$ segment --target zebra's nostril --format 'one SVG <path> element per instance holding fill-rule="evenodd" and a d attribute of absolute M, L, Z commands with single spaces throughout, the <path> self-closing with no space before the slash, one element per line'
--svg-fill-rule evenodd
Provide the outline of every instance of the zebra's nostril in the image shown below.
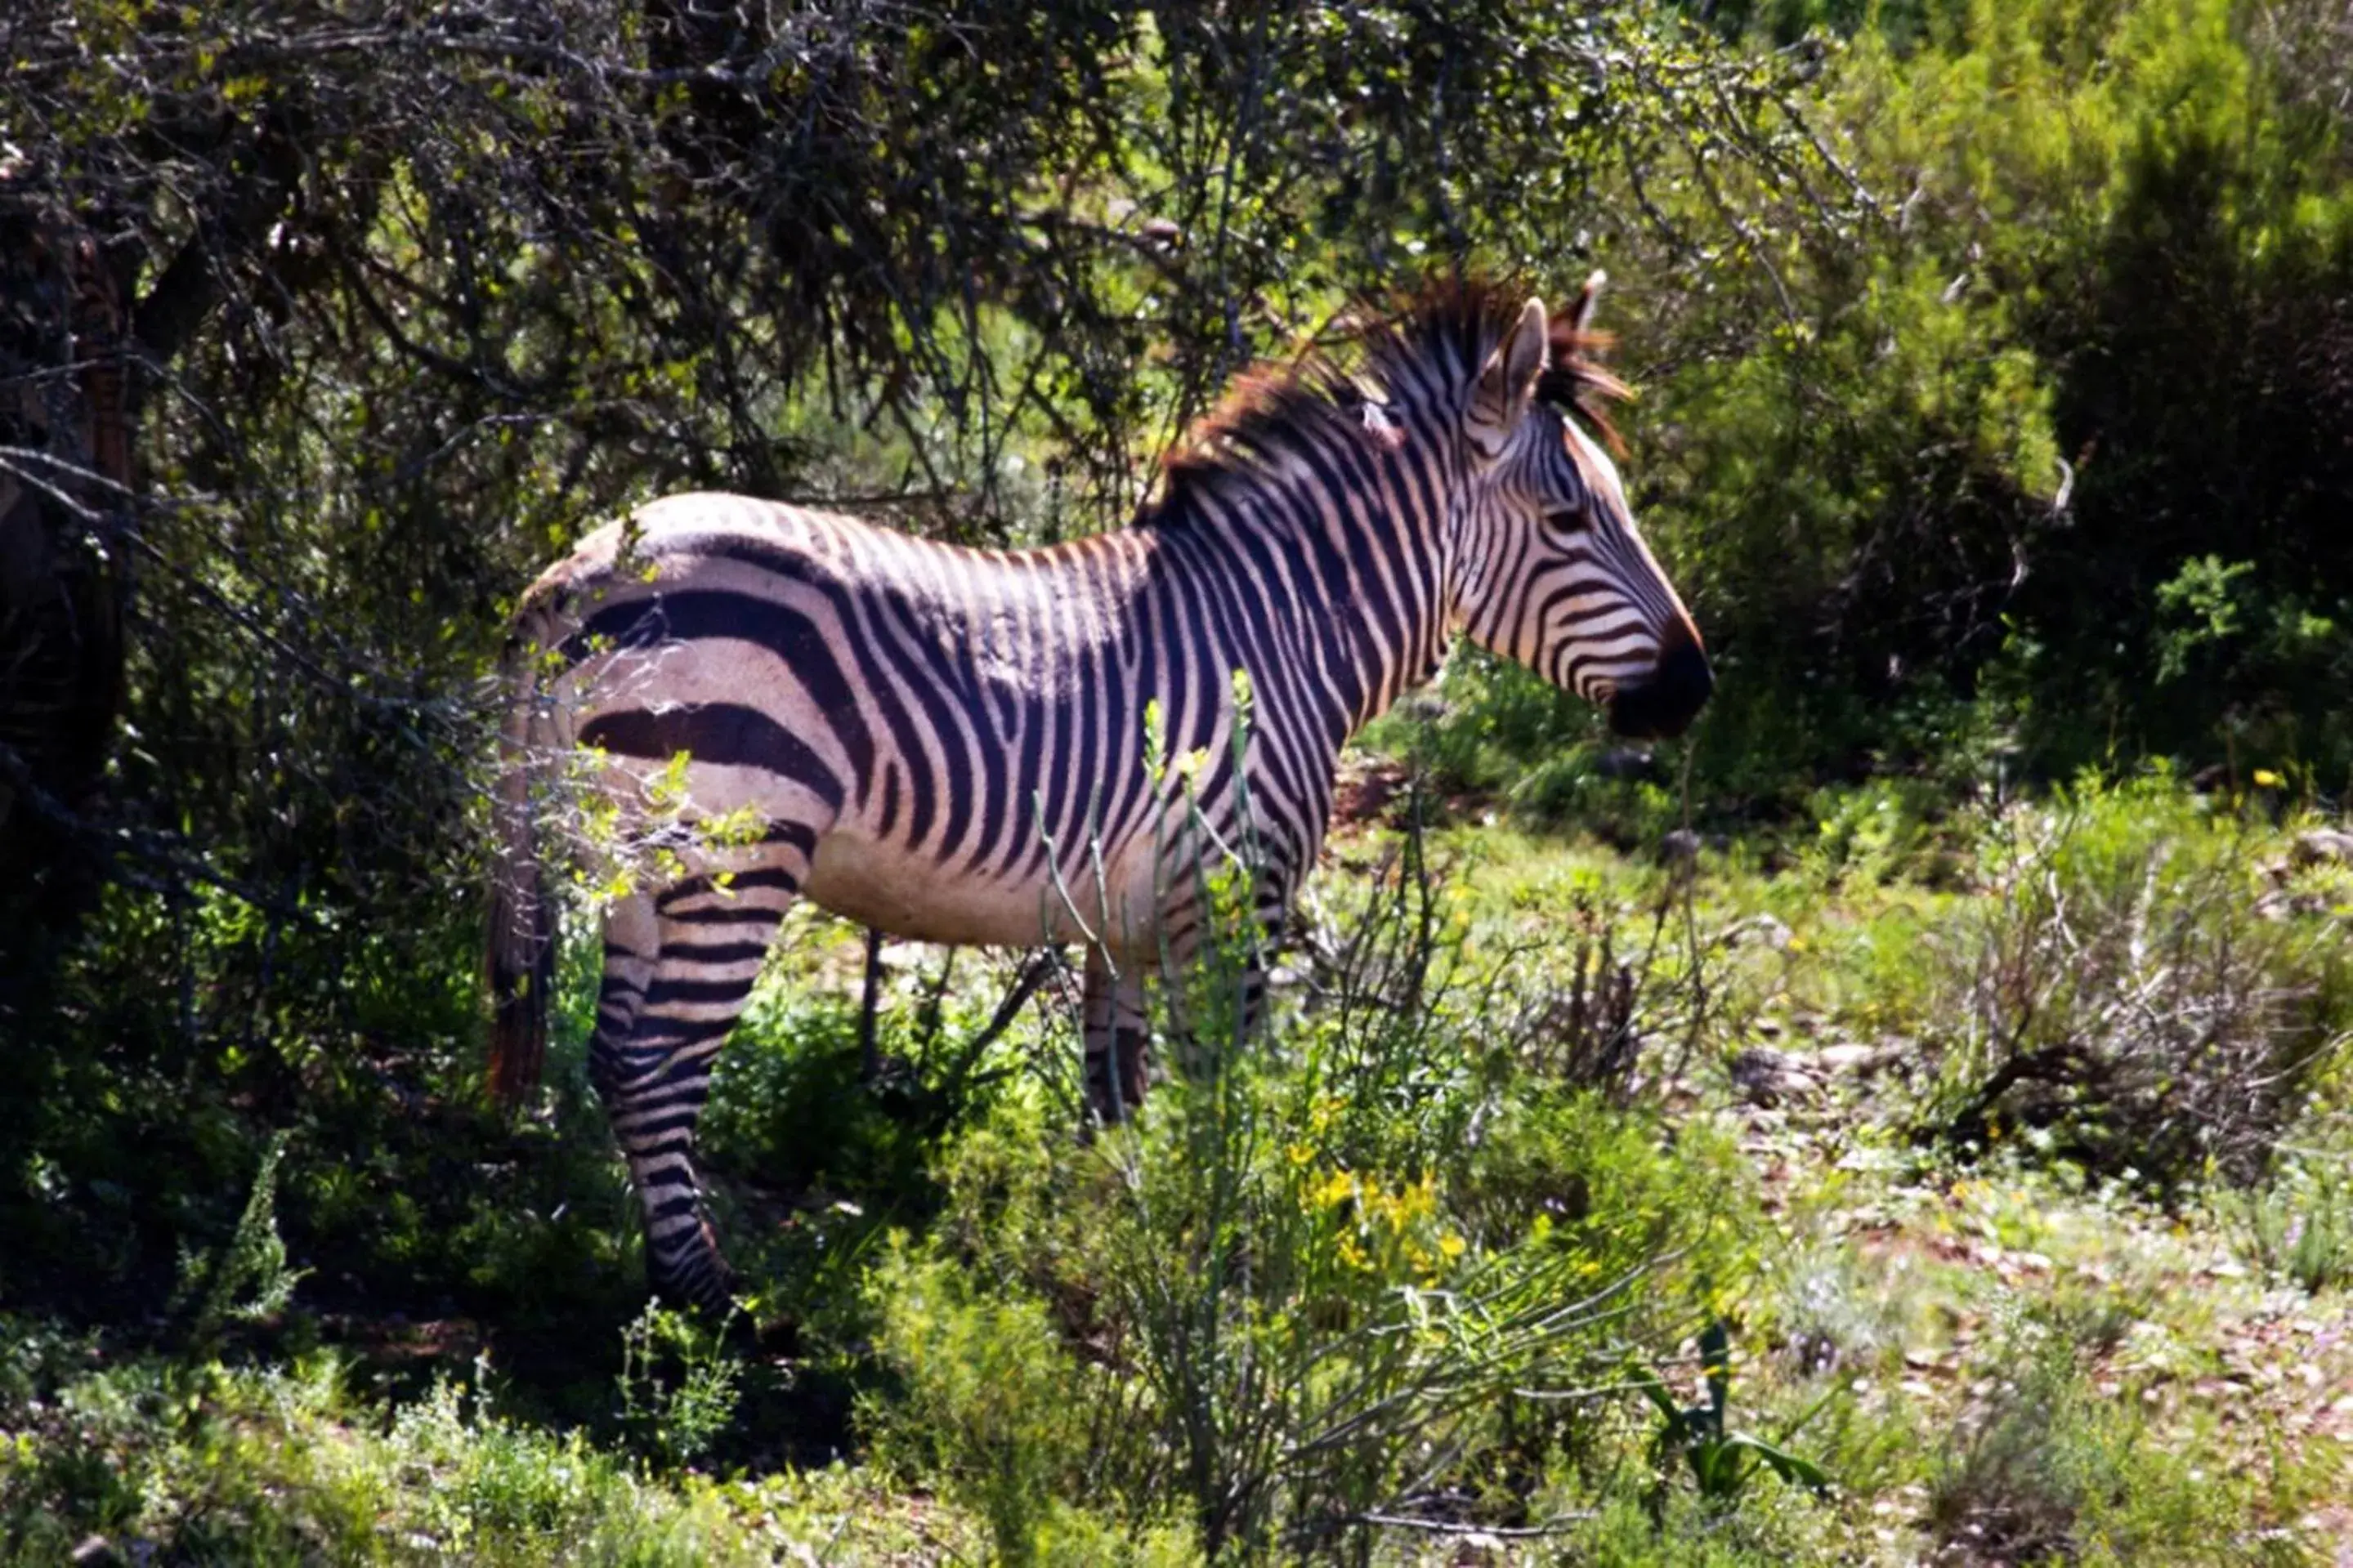
<path fill-rule="evenodd" d="M 1669 738 L 1682 733 L 1713 693 L 1713 672 L 1704 651 L 1695 638 L 1682 636 L 1665 649 L 1647 680 L 1620 688 L 1609 704 L 1611 730 L 1622 736 L 1638 739 Z"/>

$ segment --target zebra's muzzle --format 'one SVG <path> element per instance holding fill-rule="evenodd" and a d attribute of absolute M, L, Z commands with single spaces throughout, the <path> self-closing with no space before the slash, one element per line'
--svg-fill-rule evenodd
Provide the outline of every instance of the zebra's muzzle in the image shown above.
<path fill-rule="evenodd" d="M 1649 679 L 1636 684 L 1620 687 L 1609 703 L 1609 722 L 1614 733 L 1631 739 L 1672 738 L 1684 731 L 1711 695 L 1714 684 L 1712 670 L 1704 648 L 1687 630 L 1679 629 L 1661 656 Z"/>

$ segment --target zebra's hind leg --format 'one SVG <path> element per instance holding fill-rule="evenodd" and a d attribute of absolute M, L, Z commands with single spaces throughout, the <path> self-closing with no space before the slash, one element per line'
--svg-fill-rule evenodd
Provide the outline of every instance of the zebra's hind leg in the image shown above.
<path fill-rule="evenodd" d="M 1098 947 L 1089 951 L 1083 979 L 1084 1079 L 1088 1106 L 1095 1121 L 1106 1127 L 1123 1122 L 1140 1107 L 1148 1089 L 1149 1039 L 1142 964 L 1132 960 L 1120 959 L 1115 979 L 1113 960 Z"/>
<path fill-rule="evenodd" d="M 728 1307 L 732 1279 L 707 1215 L 693 1156 L 696 1127 L 707 1101 L 712 1067 L 752 989 L 780 919 L 805 879 L 808 860 L 797 837 L 780 850 L 773 837 L 755 863 L 729 874 L 690 876 L 652 895 L 626 900 L 607 920 L 607 994 L 626 995 L 630 975 L 642 975 L 626 1018 L 602 1003 L 590 1068 L 638 1191 L 645 1220 L 649 1281 L 664 1299 L 716 1313 Z"/>

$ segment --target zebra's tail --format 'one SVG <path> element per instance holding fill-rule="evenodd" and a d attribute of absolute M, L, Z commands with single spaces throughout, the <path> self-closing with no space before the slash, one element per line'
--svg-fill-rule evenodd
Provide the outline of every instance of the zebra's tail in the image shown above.
<path fill-rule="evenodd" d="M 489 1085 L 493 1100 L 501 1110 L 514 1110 L 537 1085 L 544 1063 L 554 964 L 552 910 L 545 897 L 533 803 L 551 747 L 539 743 L 537 647 L 533 638 L 518 637 L 507 655 L 505 683 L 512 700 L 501 731 L 500 768 L 493 798 L 494 856 L 488 931 L 488 975 L 494 1011 L 488 1062 Z"/>

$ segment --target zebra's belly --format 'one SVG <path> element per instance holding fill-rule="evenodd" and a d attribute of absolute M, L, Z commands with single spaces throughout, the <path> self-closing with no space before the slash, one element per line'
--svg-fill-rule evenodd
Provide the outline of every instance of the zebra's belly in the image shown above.
<path fill-rule="evenodd" d="M 1154 937 L 1150 856 L 1116 854 L 1107 857 L 1100 889 L 1091 868 L 1057 879 L 1050 871 L 998 878 L 936 862 L 927 853 L 840 830 L 818 841 L 804 896 L 837 914 L 905 939 L 953 944 L 1020 946 L 1085 940 L 1092 933 L 1108 931 L 1115 949 L 1148 942 Z"/>

